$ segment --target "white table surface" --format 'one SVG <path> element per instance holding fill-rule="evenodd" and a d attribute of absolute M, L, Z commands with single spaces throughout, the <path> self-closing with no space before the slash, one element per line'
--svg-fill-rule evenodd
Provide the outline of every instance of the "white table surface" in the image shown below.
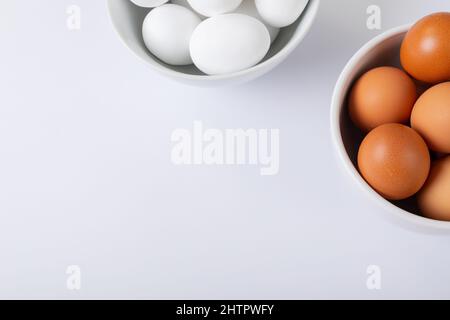
<path fill-rule="evenodd" d="M 405 230 L 387 221 L 376 204 L 364 195 L 348 178 L 334 154 L 329 128 L 330 97 L 337 77 L 351 55 L 369 39 L 389 28 L 414 21 L 428 13 L 450 9 L 449 2 L 441 0 L 323 0 L 315 25 L 300 47 L 279 68 L 258 80 L 238 87 L 207 89 L 184 86 L 156 74 L 124 47 L 112 29 L 103 0 L 2 0 L 0 4 L 0 218 L 0 298 L 131 298 L 190 299 L 417 298 L 450 298 L 450 236 L 429 236 Z M 191 128 L 195 119 L 212 128 L 280 128 L 280 172 L 277 176 L 263 177 L 255 166 L 174 166 L 170 160 L 171 134 L 175 128 Z M 371 31 L 366 28 L 366 8 L 372 4 L 381 6 L 383 30 Z M 81 31 L 69 31 L 66 27 L 66 8 L 73 3 L 82 9 Z M 81 291 L 66 289 L 66 267 L 77 264 L 82 270 Z M 382 290 L 368 290 L 366 267 L 377 264 L 382 270 Z"/>

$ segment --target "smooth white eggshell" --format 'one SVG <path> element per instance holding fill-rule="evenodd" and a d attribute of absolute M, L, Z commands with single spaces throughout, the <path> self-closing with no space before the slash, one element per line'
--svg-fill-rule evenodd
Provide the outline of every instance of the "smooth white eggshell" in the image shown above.
<path fill-rule="evenodd" d="M 267 28 L 269 32 L 271 39 L 271 43 L 275 40 L 279 33 L 280 29 L 275 27 L 273 27 L 265 22 L 260 15 L 257 9 L 255 4 L 255 0 L 243 0 L 242 4 L 238 7 L 234 13 L 239 13 L 248 15 L 253 17 L 263 22 Z"/>
<path fill-rule="evenodd" d="M 183 6 L 184 7 L 195 12 L 195 13 L 199 15 L 199 17 L 203 20 L 207 18 L 207 17 L 202 15 L 194 10 L 188 2 L 187 0 L 171 0 L 171 3 Z"/>
<path fill-rule="evenodd" d="M 205 73 L 211 75 L 216 75 L 232 73 L 250 68 L 259 63 L 266 55 L 270 47 L 270 36 L 268 31 L 264 24 L 255 18 L 241 14 L 232 13 L 213 17 L 203 21 L 195 30 L 192 36 L 190 46 L 191 57 L 198 68 Z"/>
<path fill-rule="evenodd" d="M 143 7 L 152 8 L 160 6 L 168 2 L 170 0 L 131 0 L 131 2 L 139 6 Z"/>
<path fill-rule="evenodd" d="M 196 27 L 200 24 L 201 20 L 194 12 L 181 6 L 173 4 L 165 4 L 150 11 L 146 17 L 143 24 L 143 36 L 144 42 L 149 51 L 165 63 L 173 65 L 187 65 L 192 64 L 189 47 L 191 36 Z"/>
<path fill-rule="evenodd" d="M 274 27 L 280 28 L 285 27 L 293 23 L 297 20 L 304 10 L 308 3 L 308 0 L 255 0 L 256 7 L 259 13 L 265 22 Z"/>
<path fill-rule="evenodd" d="M 187 0 L 193 9 L 202 15 L 209 17 L 232 12 L 242 3 L 242 0 Z"/>

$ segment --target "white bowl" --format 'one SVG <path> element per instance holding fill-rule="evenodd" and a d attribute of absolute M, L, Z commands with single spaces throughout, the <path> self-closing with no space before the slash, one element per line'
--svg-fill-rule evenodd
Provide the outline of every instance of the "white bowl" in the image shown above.
<path fill-rule="evenodd" d="M 172 66 L 164 63 L 151 54 L 147 49 L 144 44 L 142 36 L 142 23 L 149 10 L 132 4 L 130 0 L 107 0 L 109 14 L 113 25 L 119 36 L 127 47 L 133 51 L 136 55 L 145 61 L 156 71 L 173 79 L 189 84 L 204 86 L 216 86 L 241 83 L 249 81 L 261 76 L 271 70 L 287 58 L 292 51 L 298 46 L 308 32 L 313 23 L 319 8 L 320 0 L 310 0 L 307 6 L 299 19 L 292 25 L 281 30 L 277 38 L 274 42 L 269 52 L 263 61 L 257 65 L 246 70 L 226 75 L 221 75 L 209 76 L 202 73 L 194 66 Z"/>
<path fill-rule="evenodd" d="M 333 93 L 331 112 L 331 124 L 332 138 L 341 162 L 354 183 L 372 200 L 379 204 L 381 211 L 385 216 L 407 228 L 426 233 L 450 233 L 450 222 L 439 221 L 426 218 L 419 215 L 419 211 L 414 201 L 392 202 L 385 199 L 369 186 L 359 173 L 357 169 L 356 162 L 358 147 L 363 137 L 351 122 L 347 108 L 347 96 L 355 80 L 365 72 L 375 67 L 386 65 L 401 67 L 399 55 L 401 43 L 406 33 L 411 26 L 407 25 L 392 29 L 376 37 L 361 48 L 350 60 L 339 77 Z"/>

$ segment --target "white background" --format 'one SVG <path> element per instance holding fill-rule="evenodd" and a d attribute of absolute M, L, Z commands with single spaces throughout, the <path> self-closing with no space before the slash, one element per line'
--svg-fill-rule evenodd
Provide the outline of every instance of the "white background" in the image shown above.
<path fill-rule="evenodd" d="M 450 236 L 431 236 L 407 231 L 386 221 L 379 208 L 352 183 L 335 157 L 329 130 L 330 97 L 337 77 L 351 55 L 369 39 L 389 28 L 411 22 L 431 12 L 450 9 L 447 0 L 349 0 L 343 1 L 323 0 L 317 20 L 307 38 L 288 60 L 273 72 L 254 82 L 234 88 L 204 89 L 184 86 L 156 74 L 123 46 L 113 30 L 103 0 L 1 0 L 0 10 L 0 298 L 155 298 L 248 299 L 357 298 L 450 298 Z M 281 135 L 280 173 L 275 177 L 263 177 L 256 166 L 207 167 L 174 166 L 170 161 L 171 133 L 176 128 L 191 128 L 194 120 L 200 120 L 209 128 L 279 128 Z M 82 8 L 82 29 L 76 32 L 66 29 L 66 7 L 73 3 Z M 381 6 L 383 30 L 371 31 L 366 28 L 366 9 L 371 3 Z M 372 292 L 366 288 L 366 267 L 373 263 L 382 269 L 382 290 Z M 79 264 L 82 271 L 82 287 L 79 292 L 66 289 L 66 267 Z"/>

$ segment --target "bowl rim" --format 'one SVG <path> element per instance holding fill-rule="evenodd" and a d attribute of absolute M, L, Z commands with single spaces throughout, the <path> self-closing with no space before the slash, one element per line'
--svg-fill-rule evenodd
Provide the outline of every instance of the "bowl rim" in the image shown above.
<path fill-rule="evenodd" d="M 423 227 L 438 230 L 450 231 L 450 222 L 435 220 L 414 214 L 395 205 L 385 199 L 374 190 L 368 184 L 362 177 L 357 169 L 353 164 L 345 148 L 340 128 L 340 123 L 341 113 L 344 107 L 343 100 L 347 96 L 348 90 L 344 91 L 350 81 L 354 81 L 350 77 L 359 63 L 363 60 L 365 56 L 381 43 L 389 39 L 406 33 L 411 28 L 412 24 L 408 24 L 390 29 L 370 40 L 357 51 L 348 62 L 341 73 L 337 81 L 332 95 L 330 119 L 331 123 L 331 133 L 334 147 L 347 173 L 363 192 L 367 196 L 379 205 L 381 208 L 395 217 L 417 227 Z"/>
<path fill-rule="evenodd" d="M 143 58 L 128 46 L 117 28 L 113 18 L 112 4 L 114 0 L 107 0 L 107 9 L 110 20 L 117 35 L 125 46 L 150 67 L 156 71 L 170 77 L 186 80 L 203 81 L 207 81 L 230 80 L 244 77 L 247 75 L 259 72 L 276 65 L 286 59 L 297 47 L 309 32 L 317 16 L 319 9 L 321 0 L 310 0 L 305 10 L 310 10 L 311 18 L 305 26 L 304 31 L 294 35 L 284 47 L 277 53 L 269 59 L 250 68 L 229 74 L 217 75 L 197 75 L 189 74 L 173 70 L 158 64 L 153 65 L 144 60 Z M 304 11 L 302 15 L 306 12 Z"/>

